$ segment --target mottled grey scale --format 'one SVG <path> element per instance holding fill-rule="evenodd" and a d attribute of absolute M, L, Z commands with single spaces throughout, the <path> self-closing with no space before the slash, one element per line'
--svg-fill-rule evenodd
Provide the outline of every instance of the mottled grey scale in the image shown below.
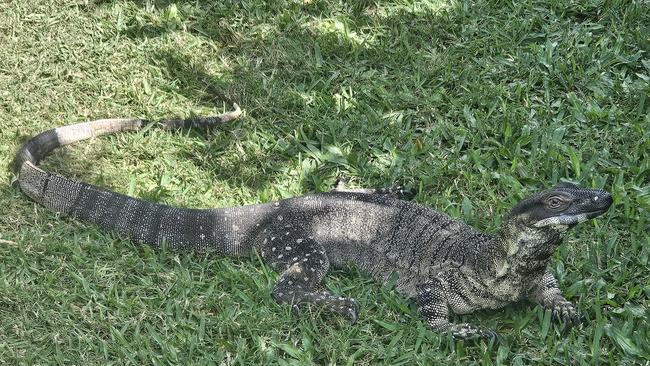
<path fill-rule="evenodd" d="M 158 219 L 159 211 L 158 205 L 142 201 L 133 207 L 134 212 L 133 215 L 133 220 L 131 223 L 131 229 L 128 234 L 137 242 L 143 244 L 147 244 L 155 247 L 159 247 L 156 230 L 157 228 L 155 224 Z M 173 247 L 174 243 L 168 243 Z"/>
<path fill-rule="evenodd" d="M 183 209 L 172 207 L 164 207 L 160 215 L 159 229 L 157 231 L 156 241 L 161 245 L 169 243 L 174 246 L 173 249 L 186 250 L 195 250 L 201 252 L 205 252 L 209 247 L 209 243 L 215 243 L 215 237 L 213 227 L 215 223 L 215 216 L 213 212 L 202 210 Z M 193 230 L 186 230 L 191 227 Z"/>
<path fill-rule="evenodd" d="M 135 227 L 134 223 L 136 219 L 136 213 L 143 210 L 140 207 L 146 208 L 151 203 L 141 200 L 128 197 L 126 199 L 122 198 L 118 198 L 117 201 L 120 202 L 118 217 L 114 224 L 114 230 L 123 235 L 130 237 L 132 232 Z"/>
<path fill-rule="evenodd" d="M 49 174 L 43 187 L 43 196 L 47 202 L 51 202 L 51 209 L 57 212 L 69 213 L 71 205 L 70 197 L 75 197 L 79 188 L 79 184 L 68 184 L 67 179 L 66 178 L 56 174 Z"/>
<path fill-rule="evenodd" d="M 429 258 L 433 259 L 432 260 L 431 264 L 434 265 L 441 263 L 443 259 L 450 249 L 452 244 L 459 241 L 459 239 L 463 239 L 474 231 L 472 229 L 459 222 L 454 221 L 450 221 L 449 224 L 439 231 L 438 235 L 432 238 L 431 244 L 432 244 Z"/>
<path fill-rule="evenodd" d="M 597 189 L 584 189 L 565 182 L 520 201 L 503 220 L 502 228 L 495 234 L 486 234 L 433 209 L 400 199 L 407 196 L 402 188 L 374 189 L 348 189 L 341 184 L 331 192 L 306 195 L 269 203 L 230 208 L 204 209 L 180 208 L 149 202 L 76 181 L 38 168 L 37 164 L 57 147 L 105 134 L 138 129 L 152 123 L 167 129 L 214 126 L 237 118 L 242 111 L 236 105 L 234 111 L 213 117 L 200 117 L 152 122 L 136 119 L 114 119 L 80 123 L 43 132 L 24 144 L 15 157 L 20 187 L 33 200 L 56 212 L 95 224 L 156 248 L 164 245 L 174 250 L 190 250 L 220 255 L 247 256 L 257 249 L 267 265 L 281 273 L 272 291 L 277 302 L 289 304 L 298 310 L 307 304 L 323 307 L 356 321 L 359 309 L 356 300 L 322 290 L 322 282 L 331 266 L 344 267 L 350 262 L 382 284 L 394 280 L 396 290 L 405 296 L 415 298 L 426 324 L 436 331 L 447 332 L 458 338 L 494 338 L 494 331 L 470 324 L 454 324 L 449 322 L 450 313 L 469 313 L 481 309 L 498 309 L 511 302 L 526 298 L 552 310 L 554 316 L 568 324 L 578 323 L 581 318 L 574 305 L 563 297 L 553 276 L 546 268 L 552 254 L 570 227 L 605 213 L 613 201 L 607 192 Z"/>
<path fill-rule="evenodd" d="M 425 213 L 419 217 L 421 229 L 413 231 L 414 235 L 413 238 L 409 238 L 409 241 L 413 243 L 409 252 L 410 261 L 408 267 L 412 271 L 422 274 L 426 274 L 431 265 L 421 260 L 421 259 L 424 254 L 430 252 L 432 248 L 431 242 L 440 229 L 447 227 L 450 222 L 440 217 L 433 218 Z"/>
<path fill-rule="evenodd" d="M 87 220 L 95 223 L 109 230 L 115 230 L 123 208 L 127 203 L 129 201 L 134 199 L 123 195 L 114 195 L 107 191 L 97 192 L 95 197 L 98 198 L 97 209 L 95 209 L 90 205 L 86 204 L 84 205 L 85 211 L 83 214 L 77 213 L 76 217 L 83 220 L 83 219 L 87 218 Z M 87 189 L 88 193 L 92 192 L 92 189 Z M 87 202 L 91 202 L 89 199 Z"/>
<path fill-rule="evenodd" d="M 486 287 L 475 281 L 472 278 L 462 271 L 458 271 L 454 282 L 460 286 L 457 291 L 457 292 L 470 307 L 472 308 L 478 305 L 475 301 L 488 302 L 495 300 L 486 288 Z"/>
<path fill-rule="evenodd" d="M 388 247 L 386 254 L 387 258 L 398 268 L 408 270 L 412 261 L 418 254 L 413 251 L 407 251 L 398 243 L 406 242 L 410 242 L 414 243 L 416 238 L 414 236 L 415 230 L 406 230 L 402 229 L 397 231 L 397 240 L 395 240 L 395 245 Z M 419 219 L 421 215 L 413 213 L 409 215 L 404 214 L 405 220 L 411 224 L 402 226 L 408 227 L 409 226 L 418 227 L 425 224 L 425 222 Z"/>

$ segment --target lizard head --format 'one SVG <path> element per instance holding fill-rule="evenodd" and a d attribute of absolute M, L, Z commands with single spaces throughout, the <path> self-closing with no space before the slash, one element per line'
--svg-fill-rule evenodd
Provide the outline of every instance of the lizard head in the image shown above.
<path fill-rule="evenodd" d="M 577 224 L 601 215 L 607 211 L 613 202 L 612 196 L 604 190 L 582 188 L 570 183 L 561 183 L 551 189 L 545 190 L 522 201 L 511 210 L 509 218 L 515 218 L 526 227 L 532 228 L 560 227 L 569 228 Z"/>
<path fill-rule="evenodd" d="M 500 240 L 507 256 L 519 259 L 511 261 L 509 265 L 517 268 L 518 273 L 538 273 L 545 268 L 550 257 L 568 229 L 584 221 L 599 216 L 608 210 L 613 202 L 611 194 L 599 189 L 585 189 L 569 183 L 561 183 L 554 187 L 540 192 L 518 203 L 505 218 L 500 231 Z"/>

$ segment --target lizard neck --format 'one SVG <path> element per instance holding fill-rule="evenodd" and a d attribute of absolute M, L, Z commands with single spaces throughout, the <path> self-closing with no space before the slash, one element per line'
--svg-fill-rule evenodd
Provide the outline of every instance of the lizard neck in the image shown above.
<path fill-rule="evenodd" d="M 554 251 L 561 242 L 563 234 L 567 231 L 567 227 L 562 225 L 539 228 L 533 228 L 524 225 L 521 221 L 515 219 L 505 220 L 497 237 L 498 244 L 505 256 L 496 263 L 496 269 L 497 277 L 503 276 L 509 273 L 524 276 L 533 274 L 544 271 Z"/>

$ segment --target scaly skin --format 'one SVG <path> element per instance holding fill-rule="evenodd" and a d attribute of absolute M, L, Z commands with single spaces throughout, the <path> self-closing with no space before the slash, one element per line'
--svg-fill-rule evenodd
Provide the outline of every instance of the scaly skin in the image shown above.
<path fill-rule="evenodd" d="M 338 296 L 322 289 L 321 284 L 331 266 L 344 266 L 351 261 L 382 284 L 395 276 L 397 292 L 416 299 L 426 324 L 435 331 L 451 333 L 456 339 L 495 338 L 497 332 L 470 324 L 454 324 L 449 322 L 450 313 L 465 314 L 481 309 L 498 309 L 514 301 L 529 299 L 550 310 L 567 324 L 576 324 L 581 318 L 574 306 L 562 296 L 556 281 L 546 268 L 552 254 L 569 228 L 606 212 L 613 200 L 608 193 L 597 189 L 585 189 L 569 184 L 562 184 L 526 199 L 513 208 L 496 235 L 482 233 L 442 213 L 404 199 L 409 193 L 400 188 L 386 189 L 346 189 L 343 183 L 331 192 L 307 195 L 270 203 L 229 208 L 204 210 L 177 208 L 148 202 L 83 183 L 38 168 L 36 164 L 57 147 L 103 134 L 138 129 L 151 122 L 134 119 L 97 121 L 62 127 L 42 133 L 26 143 L 15 158 L 21 189 L 34 200 L 54 211 L 119 232 L 140 243 L 158 247 L 163 244 L 175 250 L 209 251 L 220 255 L 245 256 L 257 249 L 267 265 L 282 273 L 272 292 L 275 301 L 292 305 L 296 310 L 308 304 L 322 307 L 357 321 L 359 306 L 354 299 Z M 157 122 L 163 127 L 168 128 L 215 125 L 237 118 L 241 111 L 236 107 L 235 111 L 214 117 Z"/>

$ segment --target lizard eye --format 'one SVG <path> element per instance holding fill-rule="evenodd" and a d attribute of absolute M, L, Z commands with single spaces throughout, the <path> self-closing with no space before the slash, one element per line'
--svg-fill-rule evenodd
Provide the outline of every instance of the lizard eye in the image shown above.
<path fill-rule="evenodd" d="M 556 197 L 551 197 L 547 202 L 548 207 L 552 209 L 557 209 L 563 206 L 564 202 L 560 199 Z"/>

